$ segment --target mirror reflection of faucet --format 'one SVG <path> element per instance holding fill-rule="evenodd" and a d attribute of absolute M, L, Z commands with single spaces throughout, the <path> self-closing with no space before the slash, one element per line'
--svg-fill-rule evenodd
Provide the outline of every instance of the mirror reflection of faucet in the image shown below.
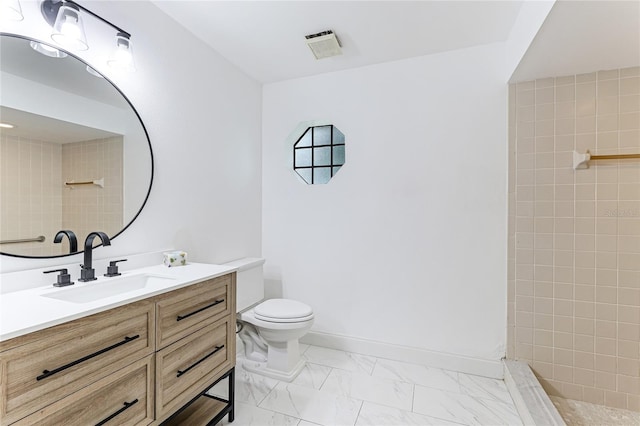
<path fill-rule="evenodd" d="M 86 282 L 96 280 L 95 271 L 92 267 L 92 259 L 93 241 L 95 237 L 100 238 L 103 246 L 107 246 L 111 245 L 109 237 L 103 232 L 100 231 L 90 232 L 86 238 L 84 246 L 84 261 L 81 267 L 81 277 L 77 280 L 81 282 Z"/>
<path fill-rule="evenodd" d="M 69 240 L 69 253 L 72 254 L 77 252 L 77 238 L 74 232 L 70 230 L 61 230 L 54 236 L 54 243 L 61 243 L 65 235 Z"/>

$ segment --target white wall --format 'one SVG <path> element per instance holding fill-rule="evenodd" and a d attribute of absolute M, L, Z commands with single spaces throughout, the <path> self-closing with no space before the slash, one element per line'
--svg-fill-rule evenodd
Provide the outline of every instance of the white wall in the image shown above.
<path fill-rule="evenodd" d="M 173 248 L 185 249 L 193 261 L 224 262 L 240 257 L 260 255 L 261 243 L 261 133 L 261 85 L 245 75 L 146 1 L 90 1 L 89 8 L 132 33 L 137 70 L 134 74 L 117 76 L 99 62 L 99 49 L 91 49 L 82 55 L 96 68 L 115 81 L 137 109 L 149 133 L 154 153 L 156 173 L 148 204 L 133 225 L 114 241 L 112 246 L 98 249 L 94 257 L 120 257 L 128 254 Z M 35 1 L 20 1 L 26 20 L 13 24 L 3 24 L 3 31 L 34 35 L 43 40 L 48 37 Z M 4 272 L 74 262 L 81 263 L 81 256 L 47 260 L 28 260 L 2 256 L 0 260 L 0 272 Z M 87 20 L 85 26 L 89 37 L 90 27 L 104 28 Z M 111 31 L 106 32 L 106 45 L 112 44 Z M 94 38 L 92 46 L 99 46 L 102 40 Z M 76 277 L 79 272 L 79 268 L 70 272 Z"/>
<path fill-rule="evenodd" d="M 271 295 L 279 294 L 309 303 L 317 314 L 313 331 L 496 361 L 504 355 L 506 306 L 506 246 L 507 98 L 506 45 L 494 44 L 266 85 L 263 92 L 263 254 L 267 261 L 265 272 Z M 346 164 L 329 184 L 312 186 L 299 182 L 291 168 L 291 147 L 284 142 L 300 121 L 325 119 L 334 123 L 346 136 Z"/>

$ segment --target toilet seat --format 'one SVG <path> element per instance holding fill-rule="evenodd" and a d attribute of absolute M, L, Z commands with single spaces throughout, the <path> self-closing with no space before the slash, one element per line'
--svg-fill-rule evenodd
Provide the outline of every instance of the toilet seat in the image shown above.
<path fill-rule="evenodd" d="M 256 306 L 253 310 L 254 317 L 259 320 L 274 323 L 294 323 L 312 320 L 314 317 L 312 309 L 307 305 L 298 301 L 287 299 L 269 299 Z"/>

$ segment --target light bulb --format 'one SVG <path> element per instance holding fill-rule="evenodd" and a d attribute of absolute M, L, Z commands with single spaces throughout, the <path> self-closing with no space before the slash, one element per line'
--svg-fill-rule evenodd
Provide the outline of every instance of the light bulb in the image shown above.
<path fill-rule="evenodd" d="M 70 37 L 76 39 L 80 38 L 80 29 L 78 28 L 77 21 L 67 16 L 64 22 L 61 27 L 61 31 L 66 37 Z"/>
<path fill-rule="evenodd" d="M 132 48 L 130 39 L 127 34 L 119 32 L 116 36 L 116 48 L 107 62 L 110 67 L 119 70 L 130 72 L 136 71 L 133 59 Z"/>
<path fill-rule="evenodd" d="M 75 5 L 66 3 L 59 8 L 55 22 L 51 38 L 59 44 L 72 50 L 87 50 L 88 46 L 82 21 L 79 11 Z"/>

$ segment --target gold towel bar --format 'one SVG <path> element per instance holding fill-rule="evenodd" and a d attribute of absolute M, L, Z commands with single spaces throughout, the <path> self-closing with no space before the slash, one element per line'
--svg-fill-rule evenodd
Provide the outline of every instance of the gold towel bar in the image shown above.
<path fill-rule="evenodd" d="M 584 169 L 588 168 L 589 160 L 611 160 L 634 159 L 640 159 L 640 154 L 622 154 L 600 155 L 592 155 L 588 150 L 583 154 L 573 151 L 573 169 Z"/>
<path fill-rule="evenodd" d="M 590 160 L 603 160 L 624 159 L 640 159 L 640 154 L 614 154 L 610 155 L 592 155 L 590 156 Z"/>

